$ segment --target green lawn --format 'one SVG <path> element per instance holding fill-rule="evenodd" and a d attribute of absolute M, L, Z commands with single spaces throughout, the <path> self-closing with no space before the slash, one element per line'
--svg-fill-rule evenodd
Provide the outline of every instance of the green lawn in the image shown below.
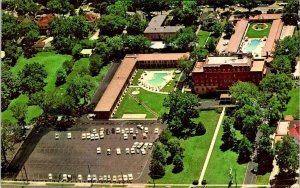
<path fill-rule="evenodd" d="M 33 63 L 36 62 L 44 65 L 48 75 L 45 81 L 47 84 L 44 89 L 51 92 L 54 91 L 55 87 L 56 75 L 57 70 L 62 67 L 64 61 L 69 60 L 71 60 L 72 57 L 69 55 L 64 55 L 58 54 L 51 52 L 39 52 L 41 53 L 37 53 L 33 58 L 27 59 L 22 56 L 19 58 L 16 64 L 11 70 L 13 74 L 13 75 L 17 75 L 19 71 L 21 71 L 23 67 L 27 64 Z"/>
<path fill-rule="evenodd" d="M 258 31 L 260 30 L 256 30 L 252 28 L 255 24 L 258 24 L 256 23 L 250 23 L 250 24 L 247 31 L 246 36 L 249 38 L 259 38 L 268 37 L 271 27 L 272 24 L 271 23 L 267 23 L 268 27 L 266 29 L 262 30 Z"/>
<path fill-rule="evenodd" d="M 206 31 L 204 31 L 200 30 L 198 33 L 197 37 L 198 45 L 201 47 L 205 46 L 206 42 L 210 35 L 210 32 Z"/>
<path fill-rule="evenodd" d="M 284 115 L 294 115 L 292 116 L 296 119 L 300 119 L 300 115 L 299 112 L 300 114 L 299 107 L 300 103 L 299 98 L 300 100 L 299 96 L 300 97 L 299 93 L 299 89 L 298 87 L 293 89 L 292 89 L 289 94 L 290 98 L 291 97 L 287 105 L 286 112 L 285 110 Z"/>
<path fill-rule="evenodd" d="M 143 106 L 139 104 L 134 100 L 126 93 L 124 98 L 121 103 L 114 117 L 116 118 L 120 118 L 125 114 L 147 114 L 146 118 L 154 118 L 155 116 L 151 113 L 146 110 Z M 167 96 L 167 95 L 147 91 L 141 88 L 139 88 L 140 94 L 136 95 L 135 96 L 150 108 L 156 112 L 161 115 L 165 112 L 165 108 L 162 107 L 164 100 Z M 127 92 L 131 92 L 136 89 L 130 88 Z"/>
<path fill-rule="evenodd" d="M 242 165 L 237 163 L 238 154 L 230 150 L 224 151 L 226 152 L 221 151 L 220 146 L 224 143 L 221 139 L 223 132 L 223 128 L 221 127 L 219 131 L 215 145 L 205 174 L 204 179 L 206 179 L 209 184 L 228 184 L 229 182 L 229 176 L 230 168 L 233 168 L 233 173 L 234 175 L 234 170 L 236 170 L 236 176 L 237 182 L 238 184 L 242 184 L 244 179 L 245 171 L 246 173 L 247 164 L 242 164 Z M 241 136 L 238 131 L 237 133 L 237 137 L 241 137 Z"/>
<path fill-rule="evenodd" d="M 213 134 L 219 118 L 219 114 L 215 110 L 211 110 L 207 111 L 200 111 L 200 118 L 196 120 L 197 122 L 201 121 L 205 125 L 206 131 L 205 135 L 192 137 L 185 140 L 180 140 L 185 150 L 184 153 L 184 170 L 177 174 L 172 174 L 173 165 L 166 166 L 166 173 L 164 177 L 160 179 L 156 180 L 156 183 L 167 183 L 182 184 L 180 183 L 187 184 L 191 183 L 195 180 L 199 179 L 200 174 L 208 151 Z M 153 181 L 148 181 L 151 182 Z"/>
<path fill-rule="evenodd" d="M 267 173 L 263 175 L 258 175 L 256 179 L 256 184 L 259 185 L 267 185 L 269 183 L 270 173 Z"/>

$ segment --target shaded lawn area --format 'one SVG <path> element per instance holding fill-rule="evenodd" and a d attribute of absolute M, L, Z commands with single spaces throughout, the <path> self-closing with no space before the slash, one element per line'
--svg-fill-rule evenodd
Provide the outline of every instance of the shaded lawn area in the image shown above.
<path fill-rule="evenodd" d="M 116 118 L 122 118 L 123 114 L 147 114 L 146 118 L 155 118 L 155 117 L 152 113 L 148 111 L 140 104 L 130 97 L 128 93 L 126 93 L 120 105 L 117 110 L 116 114 L 113 116 Z M 164 99 L 168 96 L 166 95 L 147 91 L 141 88 L 139 88 L 140 93 L 134 97 L 136 97 L 145 104 L 151 109 L 161 115 L 165 112 L 166 109 L 163 106 Z M 128 88 L 130 89 L 126 92 L 131 92 L 135 90 L 135 88 Z"/>
<path fill-rule="evenodd" d="M 73 59 L 72 58 L 72 56 L 68 55 L 57 54 L 53 52 L 39 52 L 41 53 L 37 53 L 34 57 L 27 59 L 22 56 L 19 58 L 16 64 L 11 70 L 13 74 L 13 75 L 17 75 L 19 71 L 21 71 L 23 67 L 27 64 L 30 64 L 36 62 L 44 65 L 48 75 L 45 81 L 48 84 L 44 87 L 45 91 L 54 91 L 55 87 L 56 75 L 57 70 L 62 67 L 64 61 Z"/>
<path fill-rule="evenodd" d="M 269 182 L 270 174 L 272 173 L 267 173 L 263 175 L 257 175 L 256 178 L 256 184 L 259 185 L 267 185 Z"/>
<path fill-rule="evenodd" d="M 233 170 L 232 172 L 234 176 L 234 172 L 236 169 L 236 174 L 237 184 L 242 184 L 243 182 L 247 166 L 247 162 L 246 164 L 238 164 L 237 160 L 238 156 L 238 154 L 237 153 L 230 150 L 228 150 L 224 152 L 220 149 L 220 146 L 224 143 L 221 139 L 223 134 L 223 127 L 221 127 L 218 134 L 213 150 L 208 166 L 205 173 L 204 178 L 210 184 L 228 184 L 229 182 L 229 176 L 230 168 L 234 169 Z M 240 140 L 242 136 L 238 130 L 236 133 L 236 137 Z M 233 179 L 233 183 L 235 183 L 235 176 Z"/>
<path fill-rule="evenodd" d="M 264 36 L 268 37 L 272 24 L 270 23 L 265 23 L 269 26 L 266 29 L 262 30 L 256 30 L 252 28 L 253 26 L 257 24 L 258 23 L 250 23 L 250 24 L 247 31 L 246 36 L 249 38 L 263 38 Z"/>
<path fill-rule="evenodd" d="M 163 92 L 169 92 L 169 93 L 174 91 L 176 84 L 177 81 L 178 83 L 180 76 L 180 74 L 175 74 L 174 72 L 175 78 L 168 82 L 160 91 Z"/>
<path fill-rule="evenodd" d="M 198 45 L 201 47 L 205 46 L 206 42 L 210 35 L 210 32 L 206 31 L 204 31 L 200 30 L 198 33 L 197 37 Z"/>
<path fill-rule="evenodd" d="M 293 115 L 294 119 L 300 119 L 300 117 L 299 113 L 300 113 L 299 109 L 300 101 L 299 97 L 300 97 L 299 93 L 299 89 L 298 87 L 293 89 L 289 92 L 289 96 L 291 97 L 286 107 L 286 109 L 284 113 L 284 115 Z"/>
<path fill-rule="evenodd" d="M 193 180 L 198 180 L 203 166 L 205 161 L 205 160 L 215 128 L 217 124 L 220 114 L 213 110 L 207 111 L 200 111 L 200 118 L 196 119 L 196 123 L 197 122 L 201 121 L 204 125 L 206 129 L 206 133 L 204 135 L 200 136 L 191 137 L 185 140 L 181 140 L 181 143 L 185 149 L 183 163 L 184 161 L 184 170 L 181 172 L 176 174 L 172 173 L 173 165 L 168 165 L 166 168 L 166 172 L 164 177 L 155 181 L 156 183 L 160 183 L 162 184 L 166 183 L 183 184 L 189 184 L 193 182 Z M 151 180 L 148 182 L 152 182 Z"/>

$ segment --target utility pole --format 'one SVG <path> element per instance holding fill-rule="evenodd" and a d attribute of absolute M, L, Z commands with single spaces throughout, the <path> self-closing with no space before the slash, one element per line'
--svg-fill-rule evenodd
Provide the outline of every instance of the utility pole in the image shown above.
<path fill-rule="evenodd" d="M 25 173 L 26 179 L 27 184 L 28 182 L 28 178 L 26 170 L 25 165 L 23 167 Z"/>

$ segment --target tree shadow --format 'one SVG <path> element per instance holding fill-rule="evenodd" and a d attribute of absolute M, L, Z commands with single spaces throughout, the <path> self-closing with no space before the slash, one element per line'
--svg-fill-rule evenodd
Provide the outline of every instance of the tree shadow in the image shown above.
<path fill-rule="evenodd" d="M 297 181 L 296 177 L 300 176 L 299 175 L 299 174 L 295 172 L 289 173 L 284 172 L 280 172 L 279 174 L 275 176 L 275 178 L 270 181 L 271 186 L 274 187 L 279 187 L 277 188 L 284 187 L 289 187 L 294 184 L 298 182 Z"/>

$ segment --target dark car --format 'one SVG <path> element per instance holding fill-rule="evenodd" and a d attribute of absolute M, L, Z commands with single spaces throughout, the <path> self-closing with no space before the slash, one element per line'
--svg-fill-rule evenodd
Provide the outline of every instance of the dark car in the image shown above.
<path fill-rule="evenodd" d="M 115 128 L 112 128 L 111 131 L 112 134 L 115 134 Z"/>
<path fill-rule="evenodd" d="M 106 135 L 109 135 L 110 133 L 109 129 L 106 129 Z"/>

